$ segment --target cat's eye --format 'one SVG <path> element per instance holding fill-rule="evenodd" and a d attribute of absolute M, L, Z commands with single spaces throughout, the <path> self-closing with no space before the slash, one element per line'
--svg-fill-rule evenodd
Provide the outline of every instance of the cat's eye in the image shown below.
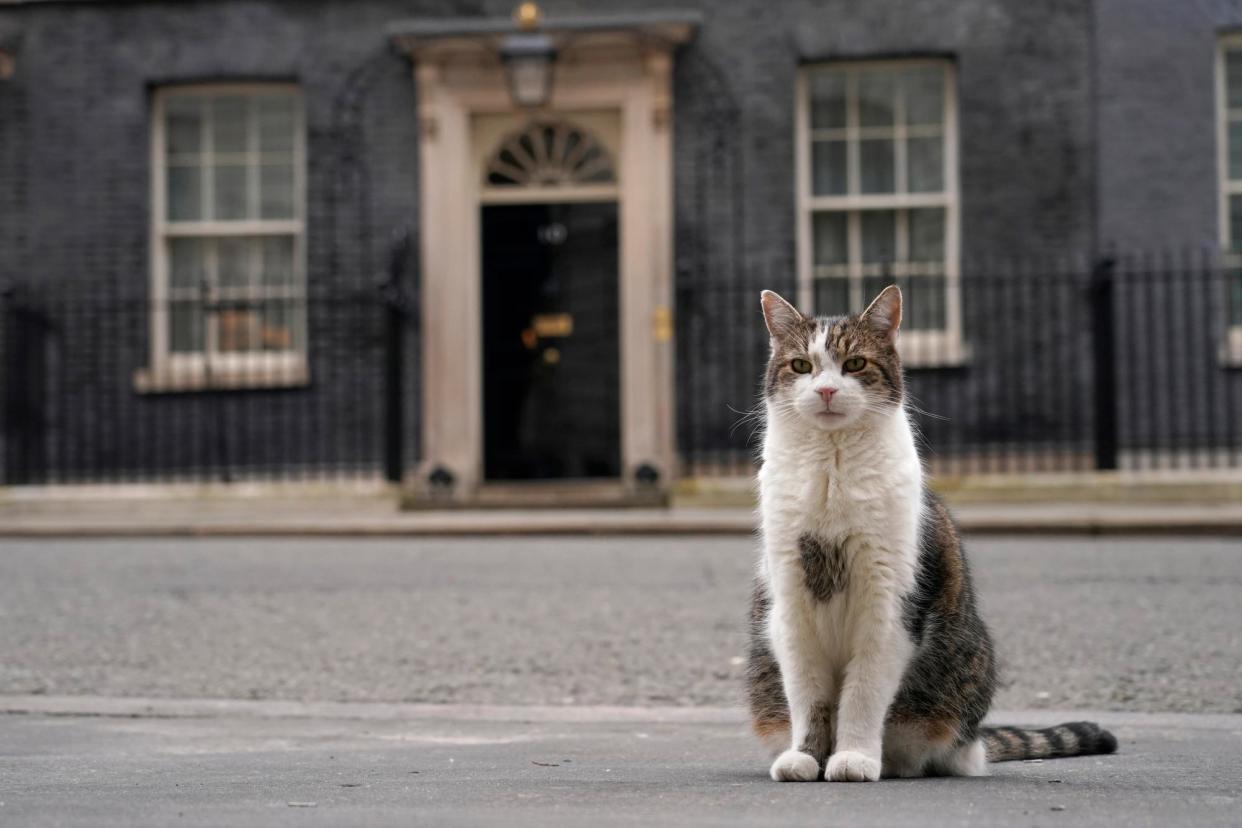
<path fill-rule="evenodd" d="M 812 365 L 810 361 L 802 358 L 796 358 L 791 361 L 790 366 L 795 373 L 804 374 L 810 373 L 812 369 Z"/>
<path fill-rule="evenodd" d="M 866 360 L 861 357 L 851 357 L 843 362 L 843 367 L 846 372 L 857 372 L 863 369 L 866 364 Z"/>

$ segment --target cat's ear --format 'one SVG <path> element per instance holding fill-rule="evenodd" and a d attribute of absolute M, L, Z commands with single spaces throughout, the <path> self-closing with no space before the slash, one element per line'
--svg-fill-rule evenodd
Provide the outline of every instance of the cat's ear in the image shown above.
<path fill-rule="evenodd" d="M 795 331 L 805 318 L 795 307 L 775 292 L 765 289 L 761 294 L 761 300 L 766 326 L 771 336 L 778 339 L 785 338 Z"/>
<path fill-rule="evenodd" d="M 895 341 L 898 333 L 902 316 L 902 295 L 897 285 L 888 285 L 876 298 L 861 315 L 861 319 L 869 324 L 875 332 L 889 342 Z"/>

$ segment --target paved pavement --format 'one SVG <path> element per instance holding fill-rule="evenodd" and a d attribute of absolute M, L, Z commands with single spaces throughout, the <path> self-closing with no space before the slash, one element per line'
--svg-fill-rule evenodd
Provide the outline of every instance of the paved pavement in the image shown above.
<path fill-rule="evenodd" d="M 150 717 L 0 716 L 0 824 L 30 826 L 200 826 L 489 825 L 522 826 L 636 825 L 1065 826 L 1237 826 L 1242 807 L 1242 716 L 1096 714 L 1120 736 L 1118 755 L 996 765 L 990 778 L 891 780 L 869 785 L 840 783 L 778 784 L 766 779 L 766 760 L 730 711 L 649 711 L 648 720 L 618 717 L 606 710 L 502 712 L 387 708 L 379 719 L 368 715 L 291 718 L 297 711 L 225 709 L 210 717 L 180 718 L 154 704 Z M 1004 719 L 1042 725 L 1061 716 L 1029 713 Z"/>
<path fill-rule="evenodd" d="M 137 498 L 107 497 L 108 489 L 97 499 L 57 500 L 12 489 L 0 492 L 0 538 L 110 537 L 384 537 L 561 535 L 752 534 L 756 524 L 752 508 L 498 509 L 399 512 L 393 499 L 377 495 L 279 499 L 268 497 Z M 953 506 L 955 515 L 964 530 L 979 532 L 1062 534 L 1101 533 L 1185 534 L 1242 536 L 1242 501 L 1192 502 L 1038 501 L 1026 502 L 972 502 Z"/>
<path fill-rule="evenodd" d="M 0 541 L 0 694 L 26 694 L 580 705 L 730 705 L 739 701 L 753 542 L 745 537 L 540 538 L 284 539 Z M 1242 541 L 1235 539 L 972 538 L 970 542 L 985 615 L 993 627 L 1004 669 L 997 707 L 1242 713 Z"/>
<path fill-rule="evenodd" d="M 766 778 L 767 759 L 746 732 L 738 703 L 747 590 L 755 550 L 748 537 L 635 537 L 1 540 L 0 554 L 0 826 L 620 825 L 919 825 L 1239 825 L 1242 770 L 1242 542 L 1199 538 L 971 538 L 974 568 L 1006 668 L 1000 697 L 995 722 L 1038 725 L 1089 717 L 1115 730 L 1122 745 L 1116 756 L 997 765 L 990 779 L 889 780 L 876 785 L 777 785 Z"/>

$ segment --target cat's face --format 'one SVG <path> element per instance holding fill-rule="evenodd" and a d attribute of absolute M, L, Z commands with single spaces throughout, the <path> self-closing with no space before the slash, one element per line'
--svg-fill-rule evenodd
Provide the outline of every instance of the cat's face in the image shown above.
<path fill-rule="evenodd" d="M 902 300 L 898 287 L 889 285 L 862 314 L 846 317 L 814 318 L 804 315 L 773 291 L 762 292 L 763 313 L 771 339 L 771 353 L 764 384 L 765 397 L 776 416 L 791 417 L 825 431 L 833 431 L 862 422 L 875 415 L 893 411 L 902 401 L 901 367 L 895 344 L 901 318 Z"/>

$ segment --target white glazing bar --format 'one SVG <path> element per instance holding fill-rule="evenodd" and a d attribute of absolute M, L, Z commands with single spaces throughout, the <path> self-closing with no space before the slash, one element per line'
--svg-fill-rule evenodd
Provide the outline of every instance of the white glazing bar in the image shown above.
<path fill-rule="evenodd" d="M 798 229 L 796 236 L 797 275 L 797 304 L 803 308 L 812 308 L 816 313 L 812 277 L 812 250 L 813 216 L 809 204 L 812 174 L 809 131 L 810 113 L 810 86 L 808 70 L 798 73 L 796 84 L 795 131 L 795 168 L 796 172 L 795 191 L 795 213 Z"/>
<path fill-rule="evenodd" d="M 205 291 L 200 284 L 199 298 L 199 307 L 204 339 L 202 347 L 208 355 L 212 354 L 216 349 L 218 342 L 218 333 L 216 329 L 218 322 L 218 314 L 209 314 L 207 307 L 202 304 L 202 297 L 206 297 L 209 303 L 214 300 L 218 281 L 217 267 L 218 263 L 217 246 L 215 240 L 203 242 L 205 270 L 203 282 L 207 285 Z"/>
<path fill-rule="evenodd" d="M 960 353 L 962 349 L 961 285 L 960 280 L 960 229 L 957 124 L 956 74 L 951 65 L 942 70 L 944 88 L 942 118 L 945 128 L 942 155 L 946 198 L 943 229 L 946 278 L 945 282 L 946 298 L 946 327 L 954 350 Z"/>
<path fill-rule="evenodd" d="M 951 198 L 942 190 L 938 192 L 898 194 L 871 194 L 847 196 L 814 196 L 809 199 L 809 203 L 812 208 L 825 210 L 866 209 L 907 209 L 921 207 L 943 207 Z"/>
<path fill-rule="evenodd" d="M 861 165 L 858 132 L 860 119 L 858 105 L 858 84 L 857 71 L 851 68 L 846 71 L 846 125 L 848 138 L 847 143 L 847 193 L 851 196 L 857 196 L 861 189 Z M 848 215 L 847 229 L 848 235 L 848 260 L 850 268 L 848 308 L 855 309 L 859 307 L 862 288 L 861 259 L 862 251 L 860 214 L 852 210 Z"/>
<path fill-rule="evenodd" d="M 847 151 L 847 194 L 852 195 L 860 194 L 860 156 L 858 131 L 859 115 L 858 110 L 857 73 L 851 69 L 846 72 L 846 96 L 847 106 L 846 119 Z"/>
<path fill-rule="evenodd" d="M 896 76 L 895 89 L 894 124 L 894 139 L 895 193 L 904 194 L 908 192 L 907 171 L 907 137 L 905 97 L 905 84 L 899 72 L 893 72 Z"/>
<path fill-rule="evenodd" d="M 900 263 L 909 262 L 909 210 L 900 209 L 895 211 L 895 223 L 896 241 L 895 262 Z"/>
<path fill-rule="evenodd" d="M 260 173 L 258 123 L 258 98 L 251 94 L 246 100 L 246 141 L 247 149 L 244 162 L 247 194 L 246 217 L 254 219 L 261 218 Z"/>
<path fill-rule="evenodd" d="M 860 310 L 862 299 L 862 285 L 863 273 L 861 227 L 861 212 L 852 210 L 848 213 L 849 255 L 849 270 L 850 274 L 849 293 L 849 310 Z"/>
<path fill-rule="evenodd" d="M 169 222 L 164 229 L 168 235 L 174 237 L 250 236 L 254 235 L 295 234 L 301 232 L 302 224 L 299 220 L 278 219 L 280 220 L 233 220 L 190 222 Z"/>
<path fill-rule="evenodd" d="M 200 183 L 201 195 L 199 221 L 215 219 L 214 200 L 214 180 L 215 176 L 214 141 L 211 140 L 214 115 L 210 97 L 202 97 L 199 102 L 201 118 L 200 155 L 202 162 L 200 170 Z"/>

